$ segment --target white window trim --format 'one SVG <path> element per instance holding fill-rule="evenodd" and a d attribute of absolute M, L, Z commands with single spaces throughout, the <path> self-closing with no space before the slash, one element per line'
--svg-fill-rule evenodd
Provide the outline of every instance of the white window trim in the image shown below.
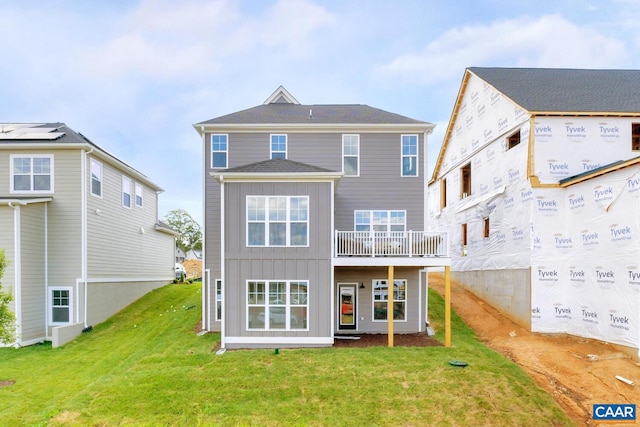
<path fill-rule="evenodd" d="M 389 290 L 388 279 L 372 279 L 372 290 L 371 294 L 372 302 L 372 318 L 371 316 L 372 322 L 387 322 L 389 319 L 375 319 L 375 302 L 387 302 L 387 310 L 389 310 Z M 404 302 L 404 319 L 393 319 L 394 322 L 407 322 L 408 316 L 407 317 L 408 305 L 408 296 L 407 279 L 394 279 L 394 283 L 397 282 L 403 282 L 405 291 L 404 292 L 405 300 L 395 299 L 394 298 L 393 302 Z M 387 282 L 387 300 L 375 300 L 375 282 Z M 393 288 L 391 292 L 393 295 Z"/>
<path fill-rule="evenodd" d="M 73 287 L 65 287 L 58 286 L 54 287 L 49 287 L 48 298 L 48 311 L 47 315 L 49 320 L 48 324 L 53 326 L 60 325 L 64 325 L 68 324 L 73 323 L 74 315 L 73 306 L 74 308 L 73 299 Z M 53 291 L 57 291 L 69 291 L 69 303 L 68 307 L 69 311 L 69 322 L 53 322 Z"/>
<path fill-rule="evenodd" d="M 214 317 L 215 321 L 221 321 L 222 319 L 222 280 L 220 279 L 215 279 L 215 304 Z M 220 305 L 220 311 L 218 309 L 218 305 Z M 248 286 L 247 284 L 247 288 L 248 290 Z"/>
<path fill-rule="evenodd" d="M 273 154 L 276 153 L 284 153 L 285 159 L 288 159 L 288 138 L 287 134 L 270 134 L 269 142 L 270 154 L 270 159 L 273 159 Z M 284 136 L 285 141 L 285 148 L 284 152 L 282 151 L 274 151 L 273 148 L 273 137 L 276 136 Z"/>
<path fill-rule="evenodd" d="M 10 194 L 50 194 L 54 193 L 54 154 L 28 154 L 14 154 L 10 155 Z M 50 158 L 50 190 L 15 190 L 14 187 L 15 184 L 14 179 L 14 158 L 31 158 L 31 168 L 30 177 L 31 179 L 30 186 L 33 187 L 33 159 L 38 158 Z"/>
<path fill-rule="evenodd" d="M 131 209 L 132 205 L 132 197 L 131 186 L 132 180 L 129 178 L 123 175 L 122 178 L 122 194 L 121 199 L 122 205 L 124 208 Z M 129 194 L 129 205 L 128 207 L 125 203 L 125 194 Z"/>
<path fill-rule="evenodd" d="M 134 184 L 135 190 L 134 203 L 136 207 L 142 208 L 144 204 L 144 189 L 143 187 L 140 183 L 136 182 Z M 140 198 L 140 202 L 138 205 L 138 195 Z"/>
<path fill-rule="evenodd" d="M 246 291 L 245 298 L 246 317 L 245 330 L 248 331 L 291 331 L 296 332 L 309 330 L 309 313 L 310 309 L 309 300 L 309 280 L 247 280 L 245 290 Z M 286 300 L 284 305 L 269 305 L 269 284 L 275 282 L 282 282 L 286 284 L 285 296 Z M 270 320 L 267 315 L 269 307 L 282 307 L 285 306 L 285 328 L 267 328 Z M 249 297 L 249 283 L 261 282 L 265 284 L 265 297 L 264 304 L 249 304 L 248 295 Z M 290 297 L 291 283 L 304 283 L 307 287 L 307 299 L 305 304 L 291 304 Z M 249 328 L 249 307 L 263 307 L 265 312 L 265 321 L 264 328 Z M 297 307 L 306 307 L 306 328 L 291 328 L 290 319 L 291 321 L 291 309 Z"/>
<path fill-rule="evenodd" d="M 368 213 L 369 219 L 369 232 L 375 231 L 380 232 L 385 232 L 378 230 L 373 230 L 374 223 L 373 220 L 373 216 L 374 212 L 387 212 L 387 228 L 386 232 L 403 232 L 407 231 L 407 210 L 354 210 L 354 231 L 362 231 L 357 229 L 357 219 L 358 213 Z M 403 213 L 404 221 L 403 225 L 405 229 L 401 231 L 397 230 L 392 231 L 391 228 L 392 225 L 391 220 L 391 213 L 398 212 Z"/>
<path fill-rule="evenodd" d="M 419 138 L 418 134 L 401 134 L 401 157 L 400 168 L 402 177 L 419 177 L 420 173 L 419 164 Z M 403 155 L 403 143 L 404 137 L 409 137 L 412 136 L 416 138 L 416 152 L 415 156 L 413 155 Z M 409 157 L 415 157 L 416 165 L 416 175 L 405 175 L 403 165 L 404 158 L 408 158 Z"/>
<path fill-rule="evenodd" d="M 345 175 L 343 176 L 356 177 L 360 177 L 360 134 L 342 134 L 342 171 Z M 345 155 L 345 137 L 357 137 L 357 155 Z M 355 157 L 357 161 L 357 169 L 356 174 L 352 175 L 346 175 L 344 164 L 347 157 L 352 158 L 350 157 Z"/>
<path fill-rule="evenodd" d="M 102 199 L 103 197 L 103 164 L 95 159 L 91 158 L 90 161 L 90 181 L 89 185 L 90 189 L 90 194 L 95 197 Z M 100 195 L 93 192 L 94 171 L 99 173 L 95 174 L 97 175 L 96 181 L 100 183 Z"/>
<path fill-rule="evenodd" d="M 301 196 L 280 196 L 276 195 L 264 196 L 248 195 L 246 198 L 246 207 L 245 211 L 246 215 L 246 247 L 309 247 L 309 239 L 310 217 L 311 211 L 309 203 L 309 196 L 299 195 Z M 283 221 L 269 221 L 269 198 L 286 198 L 286 219 Z M 307 217 L 306 221 L 291 221 L 290 215 L 291 209 L 291 198 L 305 198 L 307 201 Z M 249 220 L 249 204 L 248 202 L 250 198 L 260 198 L 265 199 L 265 220 Z M 270 238 L 269 231 L 269 223 L 284 223 L 286 236 L 285 243 L 284 245 L 271 245 L 269 242 Z M 260 223 L 264 224 L 265 232 L 265 238 L 264 245 L 252 245 L 249 241 L 249 223 Z M 306 245 L 291 245 L 291 238 L 290 227 L 292 223 L 306 223 Z"/>
<path fill-rule="evenodd" d="M 216 134 L 211 134 L 210 145 L 211 149 L 210 164 L 211 169 L 224 169 L 228 168 L 229 164 L 229 158 L 228 154 L 229 144 L 229 138 L 228 134 Z M 224 136 L 226 140 L 226 150 L 214 150 L 213 144 L 214 144 L 213 140 L 214 136 Z M 225 167 L 214 166 L 214 153 L 225 153 Z"/>

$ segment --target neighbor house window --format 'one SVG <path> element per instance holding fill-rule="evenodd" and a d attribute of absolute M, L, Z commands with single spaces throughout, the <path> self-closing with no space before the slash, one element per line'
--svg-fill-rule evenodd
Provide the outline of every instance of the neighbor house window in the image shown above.
<path fill-rule="evenodd" d="M 359 135 L 342 135 L 343 157 L 343 172 L 345 176 L 359 176 Z"/>
<path fill-rule="evenodd" d="M 632 126 L 632 151 L 640 151 L 640 123 L 633 123 Z"/>
<path fill-rule="evenodd" d="M 308 246 L 308 226 L 309 200 L 308 196 L 247 196 L 247 246 Z"/>
<path fill-rule="evenodd" d="M 220 279 L 216 279 L 215 282 L 216 299 L 215 312 L 215 320 L 217 321 L 221 321 L 222 319 L 222 280 Z"/>
<path fill-rule="evenodd" d="M 393 211 L 375 210 L 371 211 L 359 210 L 354 211 L 355 231 L 372 231 L 387 232 L 394 231 L 402 232 L 406 230 L 406 211 Z"/>
<path fill-rule="evenodd" d="M 211 156 L 211 168 L 227 168 L 228 160 L 228 135 L 224 134 L 213 134 L 211 137 L 211 148 L 212 152 Z"/>
<path fill-rule="evenodd" d="M 401 140 L 402 176 L 418 176 L 418 135 L 402 135 Z"/>
<path fill-rule="evenodd" d="M 72 288 L 68 287 L 59 287 L 55 288 L 50 288 L 49 299 L 49 303 L 50 311 L 49 316 L 50 324 L 57 324 L 70 323 L 72 320 Z"/>
<path fill-rule="evenodd" d="M 124 207 L 131 208 L 131 181 L 128 177 L 122 176 L 122 204 Z"/>
<path fill-rule="evenodd" d="M 462 256 L 466 256 L 467 254 L 467 228 L 468 228 L 466 223 L 461 224 L 461 232 Z"/>
<path fill-rule="evenodd" d="M 91 158 L 90 163 L 91 185 L 91 194 L 102 198 L 102 163 L 99 162 Z"/>
<path fill-rule="evenodd" d="M 389 300 L 388 295 L 388 280 L 373 280 L 372 289 L 373 287 L 373 321 L 388 321 L 388 304 Z M 406 290 L 407 282 L 403 279 L 393 281 L 393 320 L 406 321 L 406 305 L 407 297 Z"/>
<path fill-rule="evenodd" d="M 518 131 L 507 137 L 507 149 L 511 149 L 517 145 L 521 142 L 521 134 L 519 129 Z"/>
<path fill-rule="evenodd" d="M 440 187 L 440 206 L 441 210 L 445 208 L 447 205 L 447 182 L 446 178 L 442 178 L 441 180 Z"/>
<path fill-rule="evenodd" d="M 471 193 L 471 165 L 472 164 L 468 163 L 460 169 L 461 187 L 461 199 L 468 197 Z"/>
<path fill-rule="evenodd" d="M 140 183 L 135 183 L 135 204 L 138 208 L 143 206 L 143 187 Z"/>
<path fill-rule="evenodd" d="M 285 280 L 275 281 L 247 281 L 247 330 L 306 330 L 308 326 L 308 281 L 291 281 Z"/>
<path fill-rule="evenodd" d="M 271 151 L 271 159 L 287 159 L 287 135 L 280 134 L 276 135 L 272 134 L 271 137 L 270 149 Z"/>
<path fill-rule="evenodd" d="M 36 192 L 45 192 L 49 193 L 53 191 L 53 155 L 37 155 L 31 156 L 15 155 L 11 155 L 10 171 L 12 180 L 11 189 L 11 193 Z"/>

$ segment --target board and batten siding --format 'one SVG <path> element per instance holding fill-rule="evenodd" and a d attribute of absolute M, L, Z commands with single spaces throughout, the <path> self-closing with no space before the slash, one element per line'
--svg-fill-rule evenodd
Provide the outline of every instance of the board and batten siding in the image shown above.
<path fill-rule="evenodd" d="M 225 252 L 225 306 L 235 308 L 227 311 L 227 336 L 278 336 L 301 337 L 331 337 L 331 320 L 326 314 L 325 307 L 330 307 L 332 290 L 331 275 L 331 201 L 332 185 L 328 182 L 295 182 L 291 183 L 271 182 L 236 183 L 228 182 L 225 185 L 225 202 L 228 214 L 225 218 L 226 245 Z M 246 247 L 246 197 L 250 195 L 309 196 L 309 247 Z M 307 331 L 247 331 L 246 307 L 247 303 L 246 287 L 249 280 L 304 280 L 309 282 L 308 299 L 309 327 Z"/>
<path fill-rule="evenodd" d="M 21 237 L 21 304 L 22 308 L 21 325 L 21 341 L 27 341 L 46 338 L 47 291 L 46 286 L 46 252 L 45 243 L 47 203 L 35 203 L 20 207 Z"/>
<path fill-rule="evenodd" d="M 102 165 L 102 198 L 91 194 L 90 162 L 88 157 L 86 174 L 87 212 L 87 265 L 89 278 L 118 278 L 122 279 L 165 278 L 168 282 L 173 279 L 175 258 L 173 237 L 155 230 L 158 209 L 156 192 L 110 164 L 99 160 Z M 125 174 L 131 181 L 131 208 L 124 207 L 122 201 L 122 178 Z M 139 208 L 135 203 L 135 186 L 136 182 L 143 187 L 143 205 Z"/>

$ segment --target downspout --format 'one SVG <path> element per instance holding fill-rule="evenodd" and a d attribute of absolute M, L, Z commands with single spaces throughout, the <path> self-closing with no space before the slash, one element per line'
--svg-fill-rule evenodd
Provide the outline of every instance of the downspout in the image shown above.
<path fill-rule="evenodd" d="M 20 226 L 20 205 L 14 206 L 10 201 L 7 205 L 14 209 L 14 274 L 15 286 L 14 284 L 15 294 L 14 298 L 15 306 L 16 328 L 16 341 L 14 345 L 18 348 L 20 346 L 22 331 L 22 320 L 21 297 L 21 250 L 20 233 L 21 235 Z"/>
<path fill-rule="evenodd" d="M 88 297 L 87 293 L 88 289 L 87 278 L 88 249 L 87 236 L 87 210 L 88 206 L 86 186 L 87 170 L 87 156 L 95 150 L 92 146 L 89 150 L 81 154 L 82 159 L 81 166 L 81 190 L 82 194 L 81 203 L 81 273 L 81 281 L 84 285 L 84 308 L 83 323 L 85 328 L 88 327 L 87 316 L 88 318 Z M 79 300 L 79 291 L 76 294 L 76 324 L 79 320 L 78 318 L 80 313 Z"/>
<path fill-rule="evenodd" d="M 224 178 L 221 174 L 219 180 L 221 187 L 221 229 L 220 233 L 221 255 L 221 265 L 220 269 L 221 273 L 221 348 L 224 352 L 226 348 L 226 344 L 225 340 L 226 336 L 226 318 L 225 289 L 226 288 L 225 271 L 225 195 Z M 215 297 L 217 299 L 217 289 Z M 209 305 L 211 301 L 211 298 L 209 298 Z"/>
<path fill-rule="evenodd" d="M 202 307 L 201 312 L 203 330 L 210 332 L 210 315 L 207 314 L 207 310 L 210 314 L 210 303 L 206 302 L 210 300 L 210 288 L 207 284 L 210 279 L 205 280 L 208 276 L 206 267 L 207 263 L 206 244 L 206 203 L 202 203 L 202 250 L 202 268 L 201 277 L 203 278 L 201 286 L 202 300 Z M 202 196 L 201 200 L 206 201 L 206 174 L 203 172 L 202 183 Z M 202 145 L 203 153 L 206 153 L 206 137 L 204 133 L 204 128 L 201 128 L 202 134 Z M 206 171 L 206 156 L 203 154 L 202 161 L 202 170 Z M 208 275 L 210 275 L 210 271 L 209 269 Z"/>

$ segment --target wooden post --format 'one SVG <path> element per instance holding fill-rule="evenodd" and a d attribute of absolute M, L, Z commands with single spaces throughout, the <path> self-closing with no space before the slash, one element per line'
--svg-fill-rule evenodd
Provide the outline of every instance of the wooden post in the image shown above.
<path fill-rule="evenodd" d="M 389 265 L 388 270 L 388 286 L 387 299 L 388 305 L 387 309 L 388 329 L 388 347 L 394 347 L 394 335 L 393 312 L 393 295 L 394 271 L 394 267 Z"/>
<path fill-rule="evenodd" d="M 445 266 L 445 347 L 451 347 L 451 295 L 450 272 L 450 266 Z"/>

